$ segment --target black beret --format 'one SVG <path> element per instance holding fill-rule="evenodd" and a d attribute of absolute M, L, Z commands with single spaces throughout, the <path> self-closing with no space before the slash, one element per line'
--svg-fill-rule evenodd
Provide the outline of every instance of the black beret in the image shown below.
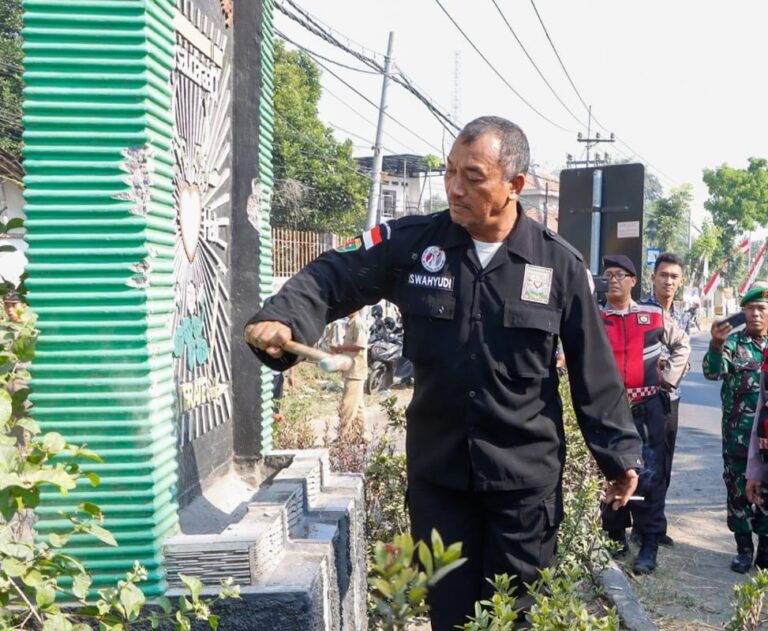
<path fill-rule="evenodd" d="M 610 267 L 618 267 L 624 270 L 632 276 L 637 276 L 636 269 L 632 261 L 627 257 L 623 255 L 607 255 L 603 257 L 603 269 Z"/>

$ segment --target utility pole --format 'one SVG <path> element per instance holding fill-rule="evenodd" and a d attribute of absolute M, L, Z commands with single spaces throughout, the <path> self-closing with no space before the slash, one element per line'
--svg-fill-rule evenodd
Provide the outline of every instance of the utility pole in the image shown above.
<path fill-rule="evenodd" d="M 378 121 L 374 149 L 371 189 L 368 204 L 366 226 L 369 230 L 379 222 L 379 209 L 381 174 L 383 157 L 382 148 L 382 140 L 384 121 L 386 109 L 386 95 L 390 77 L 390 73 L 393 50 L 394 32 L 390 32 L 389 36 L 382 87 Z"/>
<path fill-rule="evenodd" d="M 587 136 L 585 139 L 580 131 L 577 135 L 577 142 L 586 143 L 586 161 L 574 161 L 569 153 L 567 157 L 568 167 L 582 165 L 588 168 L 591 164 L 590 157 L 590 151 L 593 146 L 603 142 L 615 143 L 615 134 L 610 132 L 610 138 L 602 138 L 599 132 L 593 137 L 591 137 L 591 122 L 592 118 L 591 111 L 591 106 L 589 106 Z M 609 155 L 605 153 L 602 161 L 598 152 L 594 161 L 595 166 L 599 166 L 610 162 Z"/>

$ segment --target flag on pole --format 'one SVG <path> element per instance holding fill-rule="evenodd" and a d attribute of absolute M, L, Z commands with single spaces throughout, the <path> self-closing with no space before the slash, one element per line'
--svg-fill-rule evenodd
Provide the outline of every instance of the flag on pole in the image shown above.
<path fill-rule="evenodd" d="M 722 270 L 722 266 L 717 269 L 704 287 L 702 295 L 702 299 L 708 299 L 713 295 L 715 290 L 719 284 L 720 280 L 720 275 Z"/>
<path fill-rule="evenodd" d="M 749 252 L 750 244 L 749 238 L 742 242 L 735 248 L 734 253 L 742 254 L 746 254 Z"/>
<path fill-rule="evenodd" d="M 768 249 L 768 241 L 761 248 L 740 288 L 739 293 L 740 295 L 744 295 L 752 284 L 753 284 L 763 265 L 766 257 L 766 252 Z"/>

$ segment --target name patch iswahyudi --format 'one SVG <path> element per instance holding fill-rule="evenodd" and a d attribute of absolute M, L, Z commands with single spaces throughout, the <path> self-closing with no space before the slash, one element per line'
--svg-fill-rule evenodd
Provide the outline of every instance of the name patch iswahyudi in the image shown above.
<path fill-rule="evenodd" d="M 435 276 L 426 274 L 414 273 L 410 273 L 408 277 L 408 284 L 415 286 L 446 291 L 453 291 L 454 283 L 454 277 L 448 276 Z"/>

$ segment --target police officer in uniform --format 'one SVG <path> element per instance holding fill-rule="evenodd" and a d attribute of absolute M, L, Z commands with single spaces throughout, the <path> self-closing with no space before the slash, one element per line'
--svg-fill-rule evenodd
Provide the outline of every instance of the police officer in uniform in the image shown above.
<path fill-rule="evenodd" d="M 608 480 L 607 500 L 617 508 L 625 505 L 637 485 L 637 470 L 642 466 L 641 441 L 631 419 L 624 389 L 615 371 L 604 370 L 613 360 L 581 256 L 559 236 L 526 217 L 518 201 L 529 162 L 528 139 L 517 125 L 499 117 L 482 117 L 468 124 L 458 136 L 447 159 L 445 183 L 450 209 L 429 216 L 410 216 L 376 227 L 338 249 L 324 254 L 288 281 L 278 294 L 269 299 L 246 327 L 246 338 L 266 365 L 283 370 L 297 361 L 280 347 L 290 338 L 310 345 L 318 338 L 325 323 L 384 298 L 400 306 L 405 331 L 404 355 L 415 364 L 415 394 L 407 411 L 408 503 L 414 537 L 428 541 L 431 529 L 436 527 L 446 542 L 462 541 L 466 563 L 437 583 L 429 595 L 433 631 L 448 631 L 472 614 L 474 602 L 489 595 L 491 588 L 484 579 L 504 572 L 515 575 L 523 608 L 531 605 L 522 584 L 537 579 L 538 570 L 553 562 L 557 529 L 563 513 L 561 488 L 565 449 L 555 353 L 561 338 L 568 364 L 574 406 L 585 439 Z"/>
<path fill-rule="evenodd" d="M 641 472 L 639 491 L 644 498 L 619 511 L 604 511 L 604 526 L 611 538 L 619 543 L 621 554 L 627 551 L 625 528 L 632 522 L 641 540 L 641 548 L 633 564 L 635 574 L 646 574 L 655 571 L 659 540 L 666 532 L 665 501 L 667 489 L 667 471 L 671 470 L 671 454 L 667 440 L 667 409 L 664 391 L 677 386 L 687 367 L 690 345 L 688 337 L 675 321 L 665 316 L 663 309 L 656 304 L 638 304 L 631 299 L 631 291 L 638 279 L 634 263 L 624 255 L 610 255 L 603 258 L 604 275 L 608 282 L 606 304 L 601 313 L 616 361 L 615 365 L 626 388 L 635 424 L 643 440 L 643 451 L 645 466 Z M 666 349 L 664 368 L 661 367 L 662 349 Z"/>

